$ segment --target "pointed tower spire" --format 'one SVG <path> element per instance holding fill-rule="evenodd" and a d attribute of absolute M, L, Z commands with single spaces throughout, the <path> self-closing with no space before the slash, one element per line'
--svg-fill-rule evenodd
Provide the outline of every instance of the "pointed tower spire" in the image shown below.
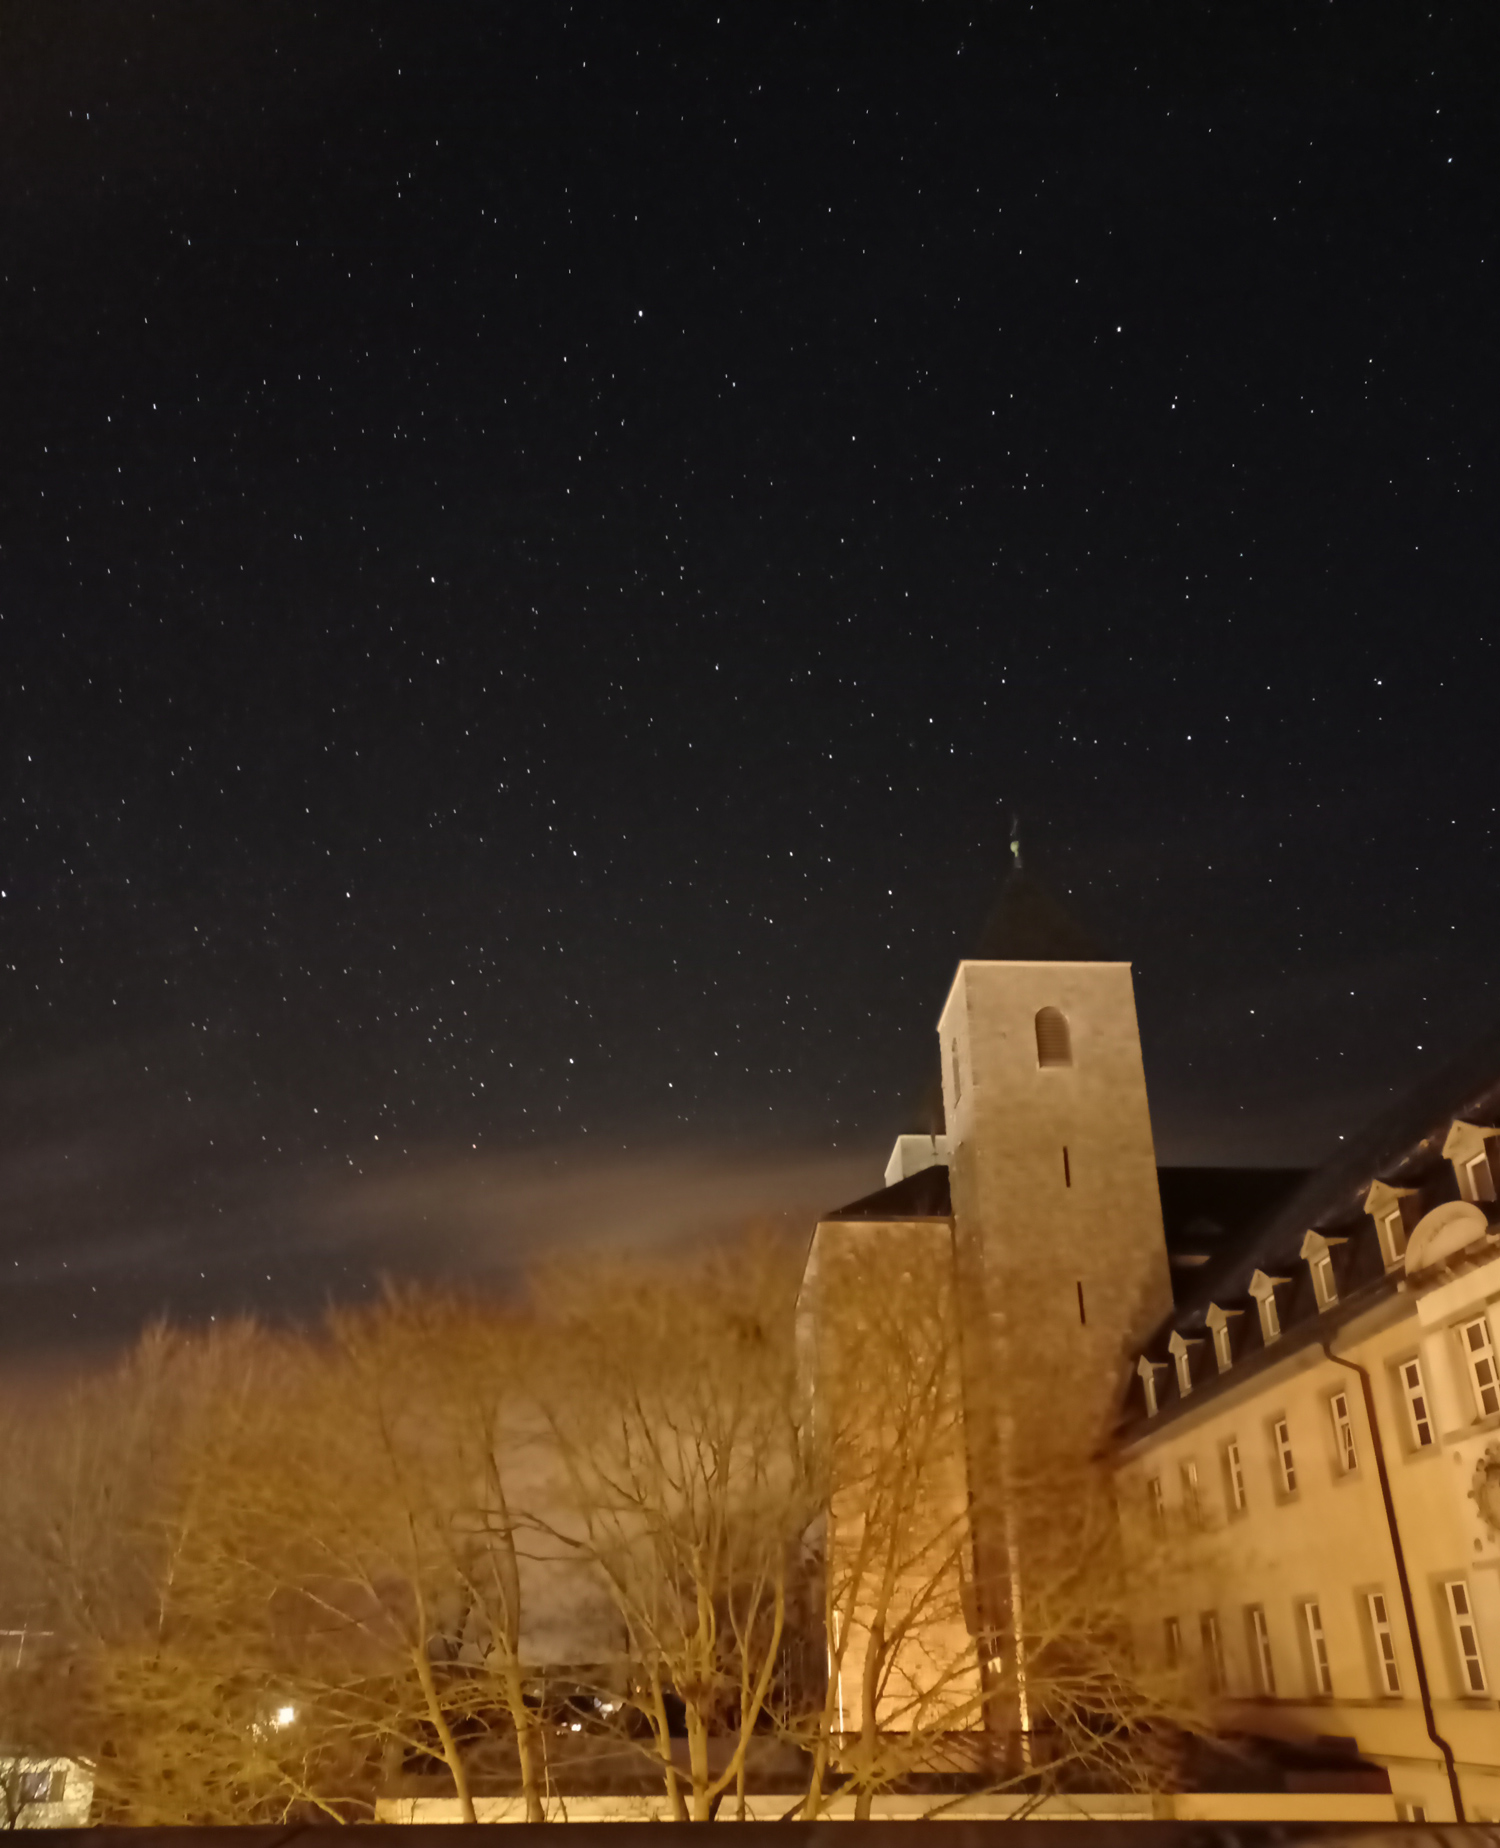
<path fill-rule="evenodd" d="M 1106 960 L 1103 952 L 1090 933 L 1078 924 L 1047 888 L 1023 868 L 1019 816 L 1012 815 L 1009 848 L 1012 863 L 996 903 L 971 954 L 973 961 L 1088 962 Z"/>

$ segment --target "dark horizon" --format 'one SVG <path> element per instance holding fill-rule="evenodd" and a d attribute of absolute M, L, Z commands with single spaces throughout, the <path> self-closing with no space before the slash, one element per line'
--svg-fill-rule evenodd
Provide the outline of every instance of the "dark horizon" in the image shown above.
<path fill-rule="evenodd" d="M 0 25 L 0 763 L 0 1272 L 0 1346 L 16 1354 L 113 1341 L 148 1314 L 303 1313 L 394 1272 L 489 1277 L 596 1242 L 671 1243 L 762 1213 L 799 1217 L 869 1189 L 932 1075 L 942 994 L 996 897 L 1018 814 L 1028 864 L 1111 954 L 1132 959 L 1161 1162 L 1306 1166 L 1497 1025 L 1487 914 L 1497 884 L 1487 760 L 1495 570 L 1494 34 L 1473 10 L 1008 14 L 981 9 L 454 8 L 435 20 L 392 5 L 84 8 L 22 0 Z"/>

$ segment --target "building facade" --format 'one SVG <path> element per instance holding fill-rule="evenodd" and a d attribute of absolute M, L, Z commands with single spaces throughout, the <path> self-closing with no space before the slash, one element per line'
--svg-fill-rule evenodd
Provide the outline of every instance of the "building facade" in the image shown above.
<path fill-rule="evenodd" d="M 967 1484 L 976 1596 L 1005 1597 L 1007 1540 L 1003 1509 L 986 1507 L 1018 1425 L 1111 1462 L 1123 1526 L 1141 1564 L 1135 1647 L 1194 1685 L 1226 1733 L 1300 1745 L 1339 1747 L 1385 1768 L 1401 1814 L 1433 1820 L 1500 1820 L 1500 1134 L 1500 1049 L 1453 1070 L 1317 1173 L 1272 1190 L 1244 1176 L 1250 1218 L 1164 1228 L 1161 1200 L 1184 1190 L 1156 1165 L 1129 964 L 1100 960 L 1029 879 L 1013 876 L 977 956 L 960 963 L 939 1021 L 943 1118 L 896 1142 L 883 1188 L 820 1222 L 813 1257 L 876 1230 L 920 1240 L 954 1267 L 967 1418 Z M 1068 1417 L 1016 1420 L 1004 1408 L 1039 1381 L 1068 1379 Z M 974 1628 L 994 1630 L 997 1612 L 978 1610 Z M 1170 1573 L 1150 1569 L 1152 1552 L 1171 1557 Z"/>
<path fill-rule="evenodd" d="M 1142 1615 L 1141 1640 L 1200 1679 L 1218 1701 L 1227 1726 L 1289 1738 L 1345 1737 L 1386 1768 L 1403 1813 L 1439 1820 L 1500 1821 L 1500 1375 L 1500 1246 L 1493 1085 L 1462 1072 L 1310 1182 L 1238 1249 L 1198 1271 L 1136 1362 L 1126 1416 L 1114 1437 L 1121 1502 L 1145 1546 L 1170 1543 L 1189 1564 L 1170 1603 Z"/>

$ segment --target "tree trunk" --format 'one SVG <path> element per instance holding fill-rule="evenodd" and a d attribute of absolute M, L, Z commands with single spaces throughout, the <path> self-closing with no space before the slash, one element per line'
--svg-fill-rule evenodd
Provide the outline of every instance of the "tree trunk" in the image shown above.
<path fill-rule="evenodd" d="M 862 1671 L 860 1740 L 858 1750 L 859 1785 L 856 1796 L 854 1818 L 857 1822 L 870 1820 L 874 1780 L 879 1752 L 878 1704 L 886 1646 L 883 1620 L 878 1616 L 869 1629 Z"/>
<path fill-rule="evenodd" d="M 546 1822 L 546 1814 L 538 1779 L 537 1729 L 535 1719 L 525 1702 L 518 1659 L 507 1652 L 504 1670 L 505 1693 L 515 1734 L 522 1789 L 528 1823 Z"/>
<path fill-rule="evenodd" d="M 521 1591 L 514 1527 L 497 1456 L 497 1443 L 493 1433 L 486 1432 L 487 1467 L 499 1525 L 493 1556 L 501 1600 L 505 1695 L 515 1733 L 519 1767 L 527 1821 L 533 1824 L 546 1821 L 546 1813 L 538 1781 L 537 1729 L 534 1716 L 526 1706 L 520 1673 L 519 1650 Z"/>
<path fill-rule="evenodd" d="M 707 1730 L 701 1714 L 695 1704 L 689 1704 L 686 1713 L 693 1798 L 692 1819 L 697 1822 L 712 1821 L 712 1806 L 709 1782 Z"/>
<path fill-rule="evenodd" d="M 653 1666 L 651 1673 L 652 1723 L 664 1769 L 665 1788 L 674 1821 L 687 1822 L 689 1818 L 677 1771 L 672 1759 L 670 1739 L 659 1668 Z"/>
<path fill-rule="evenodd" d="M 440 1702 L 425 1645 L 419 1645 L 413 1652 L 414 1662 L 427 1706 L 428 1716 L 438 1735 L 444 1757 L 453 1780 L 463 1822 L 473 1824 L 477 1819 L 466 1771 L 462 1763 L 456 1742 Z"/>
<path fill-rule="evenodd" d="M 778 1571 L 775 1589 L 772 1633 L 762 1659 L 759 1675 L 753 1689 L 749 1682 L 749 1654 L 742 1649 L 741 1703 L 738 1734 L 735 1751 L 730 1764 L 715 1782 L 709 1793 L 711 1799 L 719 1797 L 726 1787 L 732 1774 L 737 1796 L 738 1820 L 745 1821 L 746 1795 L 746 1768 L 749 1746 L 772 1683 L 785 1623 L 785 1594 L 784 1571 Z"/>

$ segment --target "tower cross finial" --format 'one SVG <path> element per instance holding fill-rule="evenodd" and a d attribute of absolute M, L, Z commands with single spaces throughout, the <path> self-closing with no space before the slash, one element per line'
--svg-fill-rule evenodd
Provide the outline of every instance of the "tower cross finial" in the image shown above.
<path fill-rule="evenodd" d="M 1016 871 L 1022 870 L 1022 856 L 1019 829 L 1019 819 L 1018 815 L 1013 814 L 1012 818 L 1009 847 Z"/>

